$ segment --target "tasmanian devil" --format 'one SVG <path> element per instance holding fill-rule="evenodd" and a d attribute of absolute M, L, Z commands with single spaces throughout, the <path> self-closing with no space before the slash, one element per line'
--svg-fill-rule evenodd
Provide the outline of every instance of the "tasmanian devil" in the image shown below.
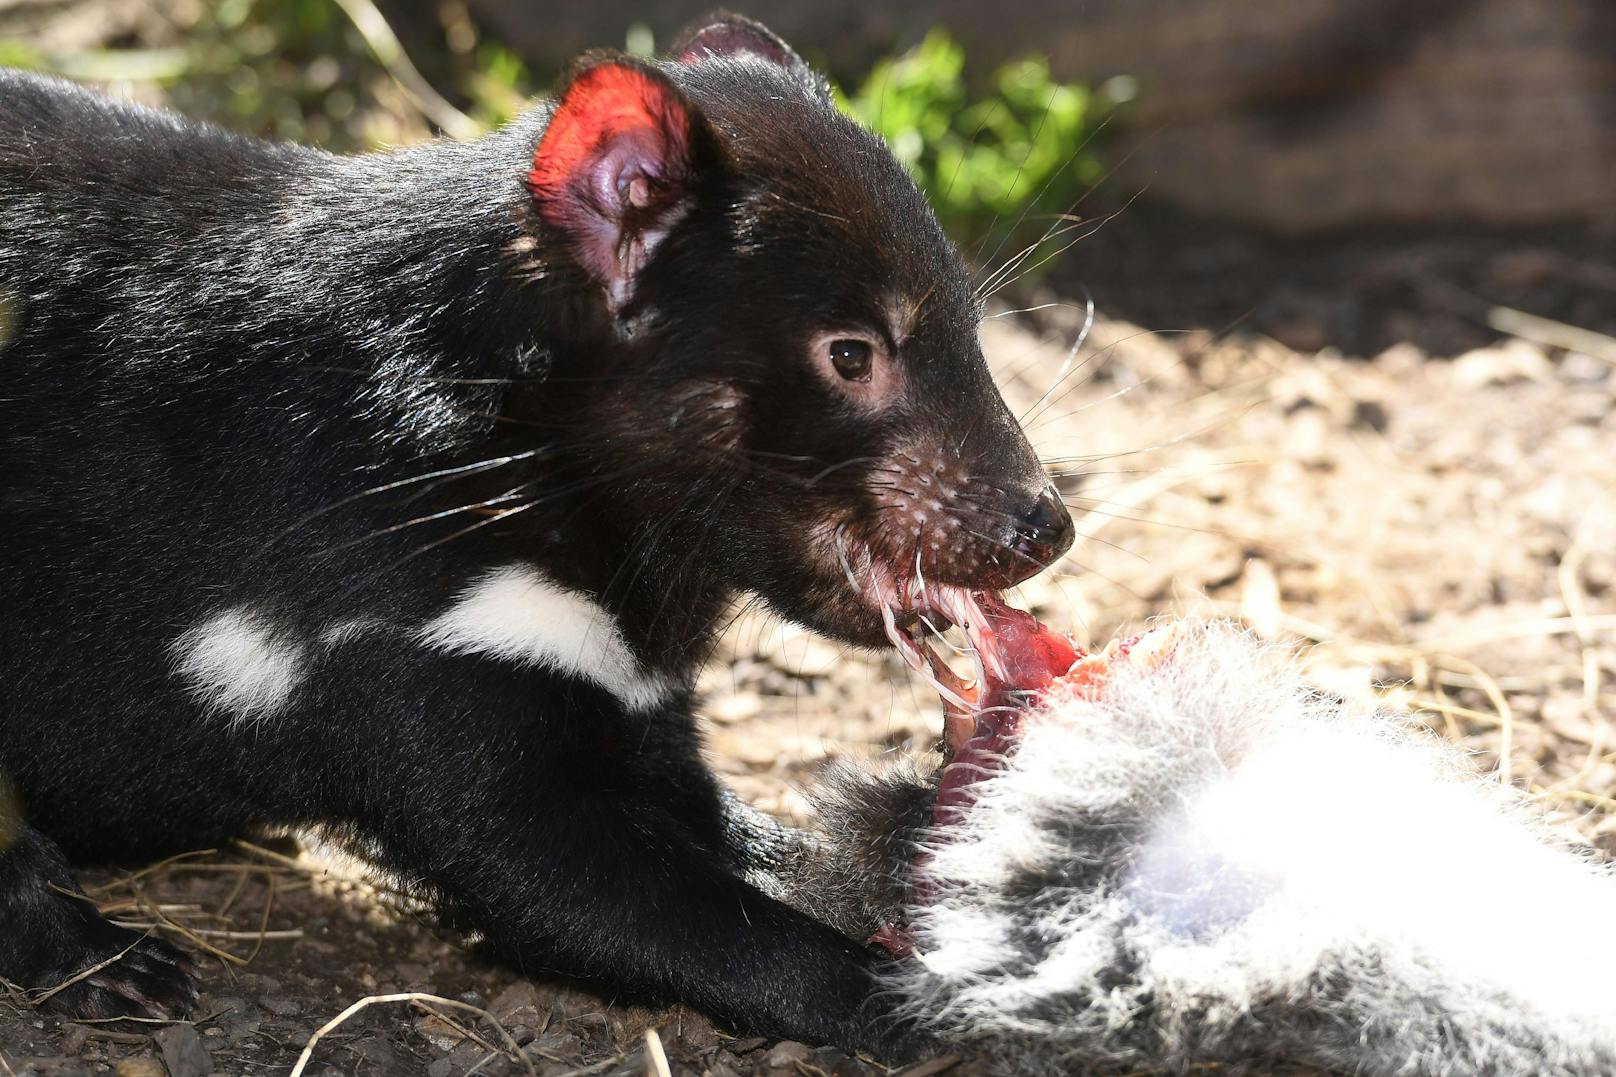
<path fill-rule="evenodd" d="M 0 976 L 44 987 L 134 948 L 53 1000 L 86 1015 L 182 1010 L 194 989 L 181 953 L 104 921 L 76 891 L 68 858 L 138 858 L 211 844 L 267 827 L 315 827 L 350 842 L 506 959 L 646 1000 L 681 1000 L 746 1029 L 893 1053 L 906 1041 L 873 990 L 880 957 L 747 882 L 764 833 L 732 808 L 705 764 L 692 712 L 694 676 L 737 595 L 848 643 L 876 646 L 926 582 L 995 589 L 1028 577 L 1064 551 L 1072 523 L 983 365 L 968 274 L 919 192 L 880 141 L 837 112 L 825 84 L 773 33 L 739 17 L 714 16 L 658 62 L 600 53 L 579 61 L 552 100 L 484 139 L 353 158 L 250 140 L 30 75 L 0 73 L 0 757 L 8 785 L 0 884 Z"/>

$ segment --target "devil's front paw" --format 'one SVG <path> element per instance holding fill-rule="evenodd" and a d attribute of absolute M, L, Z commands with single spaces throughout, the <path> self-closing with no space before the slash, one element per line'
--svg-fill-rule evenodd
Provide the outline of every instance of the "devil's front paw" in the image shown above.
<path fill-rule="evenodd" d="M 189 956 L 161 938 L 140 935 L 106 922 L 56 955 L 52 967 L 31 977 L 32 994 L 44 1008 L 63 1015 L 84 1018 L 148 1017 L 153 1018 L 183 1018 L 189 1014 L 197 999 L 196 970 Z"/>

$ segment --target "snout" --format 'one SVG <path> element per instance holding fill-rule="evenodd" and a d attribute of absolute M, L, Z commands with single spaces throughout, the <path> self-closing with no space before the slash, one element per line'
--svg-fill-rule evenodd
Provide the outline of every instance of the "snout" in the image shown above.
<path fill-rule="evenodd" d="M 1002 479 L 994 480 L 974 475 L 969 463 L 954 453 L 935 449 L 927 453 L 909 448 L 876 472 L 871 491 L 875 506 L 863 538 L 900 576 L 980 590 L 1001 590 L 1027 580 L 1052 565 L 1073 543 L 1076 528 L 1056 488 L 1045 480 L 1042 486 Z"/>

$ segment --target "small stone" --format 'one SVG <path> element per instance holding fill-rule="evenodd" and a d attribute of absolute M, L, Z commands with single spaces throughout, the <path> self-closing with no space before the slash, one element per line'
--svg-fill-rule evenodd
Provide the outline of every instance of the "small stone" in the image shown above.
<path fill-rule="evenodd" d="M 1328 464 L 1332 443 L 1332 431 L 1327 413 L 1317 409 L 1310 409 L 1293 414 L 1286 426 L 1286 432 L 1281 448 L 1286 457 L 1306 465 L 1316 467 Z"/>
<path fill-rule="evenodd" d="M 486 1008 L 503 1023 L 522 1010 L 531 1010 L 537 1013 L 541 1012 L 541 1001 L 536 987 L 530 982 L 524 980 L 514 984 L 500 992 Z"/>
<path fill-rule="evenodd" d="M 262 1016 L 253 1004 L 242 998 L 225 996 L 214 998 L 210 1007 L 216 1014 L 214 1021 L 227 1035 L 232 1045 L 238 1045 L 259 1031 L 262 1024 Z"/>
<path fill-rule="evenodd" d="M 194 1025 L 176 1024 L 162 1029 L 153 1035 L 171 1077 L 206 1077 L 214 1071 L 213 1061 Z"/>
<path fill-rule="evenodd" d="M 1472 389 L 1527 381 L 1548 381 L 1552 375 L 1552 368 L 1541 348 L 1529 342 L 1515 338 L 1508 338 L 1492 346 L 1474 350 L 1458 357 L 1452 363 L 1452 377 L 1459 386 Z"/>
<path fill-rule="evenodd" d="M 468 1040 L 462 1043 L 440 1061 L 448 1062 L 451 1073 L 463 1073 L 479 1063 L 487 1054 L 484 1048 L 474 1041 Z"/>
<path fill-rule="evenodd" d="M 118 1062 L 115 1069 L 116 1077 L 167 1077 L 163 1065 L 152 1055 L 141 1055 L 123 1059 Z"/>
<path fill-rule="evenodd" d="M 449 1077 L 453 1068 L 453 1063 L 449 1057 L 445 1056 L 434 1061 L 426 1067 L 427 1077 Z"/>
<path fill-rule="evenodd" d="M 90 1030 L 83 1026 L 75 1024 L 66 1024 L 63 1031 L 62 1050 L 65 1056 L 79 1056 L 90 1038 Z"/>
<path fill-rule="evenodd" d="M 835 1046 L 824 1046 L 814 1051 L 813 1065 L 827 1073 L 834 1072 L 836 1068 L 848 1059 L 847 1054 Z"/>
<path fill-rule="evenodd" d="M 710 1020 L 692 1012 L 686 1012 L 678 1023 L 676 1039 L 686 1049 L 697 1052 L 703 1052 L 719 1045 L 720 1040 L 716 1029 Z M 671 1038 L 664 1035 L 665 1042 Z"/>
<path fill-rule="evenodd" d="M 524 1049 L 526 1053 L 534 1057 L 563 1062 L 575 1058 L 582 1052 L 582 1041 L 575 1035 L 565 1032 L 551 1031 L 527 1044 Z"/>
<path fill-rule="evenodd" d="M 465 1040 L 465 1035 L 438 1015 L 427 1015 L 418 1019 L 414 1025 L 416 1032 L 436 1048 L 445 1052 L 453 1050 Z"/>
<path fill-rule="evenodd" d="M 356 1042 L 351 1048 L 354 1058 L 354 1074 L 359 1075 L 376 1075 L 382 1077 L 412 1072 L 419 1063 L 415 1058 L 402 1050 L 384 1035 L 373 1035 Z"/>
<path fill-rule="evenodd" d="M 1392 345 L 1372 359 L 1373 363 L 1384 368 L 1387 374 L 1408 374 L 1417 370 L 1425 363 L 1426 355 L 1417 345 L 1403 341 Z"/>
<path fill-rule="evenodd" d="M 1572 351 L 1566 353 L 1560 361 L 1559 368 L 1562 377 L 1568 380 L 1588 384 L 1601 384 L 1610 379 L 1613 368 L 1611 362 L 1580 352 Z"/>
<path fill-rule="evenodd" d="M 768 1042 L 765 1037 L 749 1037 L 735 1039 L 726 1044 L 726 1049 L 731 1053 L 737 1056 L 742 1056 L 760 1048 Z"/>
<path fill-rule="evenodd" d="M 283 996 L 265 997 L 261 1002 L 262 1007 L 271 1013 L 281 1017 L 298 1016 L 302 1011 L 302 1006 L 293 999 Z"/>
<path fill-rule="evenodd" d="M 769 1050 L 763 1060 L 763 1065 L 770 1069 L 795 1069 L 798 1063 L 810 1063 L 814 1056 L 813 1050 L 805 1044 L 794 1041 L 782 1041 Z"/>

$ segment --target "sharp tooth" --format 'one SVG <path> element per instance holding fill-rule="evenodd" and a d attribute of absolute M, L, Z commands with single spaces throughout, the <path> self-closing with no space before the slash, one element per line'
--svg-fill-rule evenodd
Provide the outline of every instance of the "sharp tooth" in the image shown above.
<path fill-rule="evenodd" d="M 882 614 L 887 636 L 907 665 L 918 672 L 924 672 L 926 663 L 923 656 L 918 653 L 918 645 L 905 633 L 898 628 L 895 614 L 891 606 L 883 606 Z"/>

